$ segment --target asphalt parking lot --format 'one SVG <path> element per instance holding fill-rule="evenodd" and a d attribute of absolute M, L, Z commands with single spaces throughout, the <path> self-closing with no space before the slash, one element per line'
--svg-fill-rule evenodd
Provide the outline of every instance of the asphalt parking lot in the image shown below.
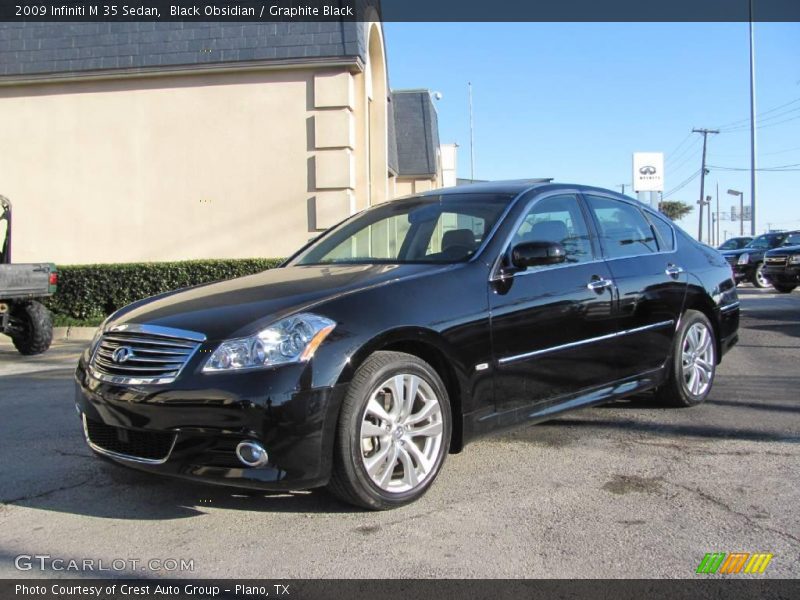
<path fill-rule="evenodd" d="M 621 578 L 692 577 L 705 552 L 769 552 L 775 555 L 763 577 L 798 577 L 800 567 L 800 290 L 788 296 L 743 286 L 741 340 L 719 368 L 714 389 L 705 405 L 689 410 L 659 408 L 646 397 L 577 412 L 551 422 L 474 443 L 459 455 L 449 457 L 438 482 L 418 504 L 385 513 L 363 513 L 338 503 L 323 491 L 276 495 L 250 494 L 139 474 L 94 459 L 84 444 L 72 400 L 72 368 L 84 342 L 59 344 L 42 357 L 22 358 L 3 340 L 0 349 L 0 577 L 81 575 L 75 572 L 18 571 L 13 564 L 17 555 L 44 555 L 67 560 L 139 561 L 136 568 L 92 574 L 146 577 L 503 577 Z M 193 561 L 192 572 L 139 570 L 151 559 Z"/>

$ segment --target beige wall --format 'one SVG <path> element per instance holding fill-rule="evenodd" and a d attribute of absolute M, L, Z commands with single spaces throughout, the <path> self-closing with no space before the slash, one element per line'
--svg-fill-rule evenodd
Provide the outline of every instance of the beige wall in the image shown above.
<path fill-rule="evenodd" d="M 347 216 L 354 209 L 355 163 L 366 163 L 364 146 L 356 143 L 355 77 L 346 70 L 296 70 L 249 73 L 226 73 L 105 81 L 81 81 L 0 88 L 0 139 L 3 145 L 3 159 L 0 163 L 0 192 L 10 198 L 14 207 L 14 261 L 52 260 L 62 264 L 223 257 L 285 256 L 303 244 L 319 229 Z M 348 101 L 336 100 L 349 90 Z M 320 101 L 320 84 L 327 95 Z M 327 114 L 316 123 L 321 110 Z"/>

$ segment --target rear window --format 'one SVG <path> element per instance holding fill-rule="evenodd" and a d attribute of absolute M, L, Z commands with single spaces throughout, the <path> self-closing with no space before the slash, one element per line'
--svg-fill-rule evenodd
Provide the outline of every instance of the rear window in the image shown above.
<path fill-rule="evenodd" d="M 668 222 L 664 219 L 655 215 L 648 214 L 649 217 L 658 236 L 658 246 L 661 251 L 671 251 L 675 249 L 675 238 L 672 224 Z"/>

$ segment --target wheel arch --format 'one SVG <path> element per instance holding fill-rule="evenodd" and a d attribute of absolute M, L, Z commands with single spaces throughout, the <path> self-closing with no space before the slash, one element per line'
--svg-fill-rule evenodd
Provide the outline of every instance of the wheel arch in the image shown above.
<path fill-rule="evenodd" d="M 721 342 L 720 327 L 718 309 L 712 298 L 702 289 L 694 289 L 690 285 L 684 305 L 683 314 L 688 310 L 695 310 L 702 313 L 707 317 L 713 328 L 715 343 L 715 360 L 718 365 L 721 361 Z"/>
<path fill-rule="evenodd" d="M 348 384 L 357 370 L 369 356 L 378 351 L 392 351 L 401 352 L 416 356 L 430 365 L 437 373 L 442 380 L 448 393 L 452 416 L 452 433 L 449 453 L 459 453 L 464 446 L 463 433 L 463 399 L 467 392 L 463 374 L 451 358 L 455 354 L 440 334 L 432 330 L 414 327 L 397 329 L 385 332 L 367 342 L 353 354 L 340 374 L 337 384 Z"/>

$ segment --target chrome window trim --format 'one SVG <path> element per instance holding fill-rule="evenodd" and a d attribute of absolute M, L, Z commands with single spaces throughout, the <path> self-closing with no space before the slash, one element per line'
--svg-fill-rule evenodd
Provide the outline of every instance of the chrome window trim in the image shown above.
<path fill-rule="evenodd" d="M 504 275 L 500 273 L 500 267 L 503 256 L 505 256 L 515 234 L 527 216 L 533 204 L 550 197 L 562 195 L 574 195 L 578 201 L 581 212 L 585 219 L 584 209 L 580 206 L 581 198 L 581 192 L 575 188 L 564 188 L 540 193 L 536 195 L 527 202 L 520 215 L 515 221 L 512 228 L 503 243 L 501 251 L 495 259 L 490 272 L 489 282 L 505 281 L 516 277 L 533 274 L 548 270 L 558 269 L 594 263 L 603 262 L 603 258 L 592 256 L 592 260 L 575 263 L 565 263 L 534 268 L 535 270 L 526 269 L 526 270 Z M 587 222 L 585 223 L 590 233 L 590 244 L 592 244 L 591 237 L 591 225 Z M 519 196 L 528 193 L 531 189 L 523 191 Z M 592 248 L 593 255 L 596 249 Z"/>
<path fill-rule="evenodd" d="M 672 319 L 652 324 L 620 331 L 604 335 L 568 343 L 560 345 L 502 358 L 498 359 L 498 364 L 502 365 L 529 358 L 549 353 L 611 339 L 645 331 L 670 326 L 674 324 L 676 320 Z"/>
<path fill-rule="evenodd" d="M 115 459 L 143 464 L 154 465 L 164 464 L 169 458 L 176 444 L 178 435 L 173 431 L 173 440 L 166 456 L 162 459 L 148 459 L 119 453 L 105 449 L 92 442 L 89 436 L 86 414 L 82 413 L 82 421 L 85 440 L 91 449 L 98 453 Z M 168 432 L 159 432 L 163 434 Z"/>

